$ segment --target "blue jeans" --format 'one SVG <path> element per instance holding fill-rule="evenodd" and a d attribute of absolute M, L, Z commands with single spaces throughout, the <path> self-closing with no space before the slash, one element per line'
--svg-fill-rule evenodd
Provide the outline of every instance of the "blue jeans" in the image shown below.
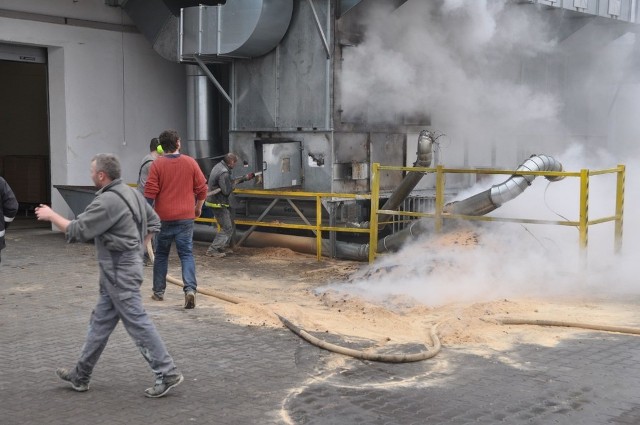
<path fill-rule="evenodd" d="M 193 255 L 193 238 L 194 220 L 177 220 L 175 221 L 161 221 L 161 231 L 157 234 L 155 250 L 155 259 L 153 267 L 153 292 L 156 294 L 164 294 L 166 286 L 166 279 L 168 268 L 168 260 L 172 242 L 175 241 L 176 248 L 180 259 L 182 271 L 182 280 L 184 284 L 183 292 L 196 291 L 197 285 L 195 273 L 195 261 Z"/>

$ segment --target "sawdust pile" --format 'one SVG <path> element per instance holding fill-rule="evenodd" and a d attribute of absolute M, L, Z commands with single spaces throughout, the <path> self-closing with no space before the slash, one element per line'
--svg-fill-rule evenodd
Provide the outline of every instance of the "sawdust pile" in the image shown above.
<path fill-rule="evenodd" d="M 436 307 L 426 306 L 409 297 L 395 296 L 374 302 L 342 291 L 327 290 L 327 284 L 338 283 L 347 288 L 353 274 L 367 275 L 368 264 L 323 258 L 320 262 L 313 256 L 300 254 L 285 248 L 238 248 L 234 254 L 222 259 L 213 260 L 204 256 L 205 247 L 196 247 L 199 286 L 231 295 L 242 300 L 239 304 L 227 303 L 211 297 L 199 297 L 199 306 L 222 306 L 230 321 L 243 325 L 252 326 L 283 327 L 277 315 L 281 315 L 307 331 L 339 335 L 344 339 L 369 339 L 379 344 L 426 343 L 430 341 L 428 334 L 432 326 L 438 324 L 438 334 L 444 346 L 456 346 L 474 350 L 505 350 L 515 343 L 526 343 L 550 346 L 583 330 L 574 328 L 499 325 L 498 320 L 504 317 L 593 323 L 620 326 L 634 326 L 640 324 L 631 306 L 623 300 L 574 298 L 558 299 L 502 299 L 481 303 L 459 304 L 452 303 Z M 468 250 L 478 246 L 477 235 L 467 232 L 443 236 L 437 243 L 452 244 Z M 371 276 L 382 271 L 376 269 Z"/>

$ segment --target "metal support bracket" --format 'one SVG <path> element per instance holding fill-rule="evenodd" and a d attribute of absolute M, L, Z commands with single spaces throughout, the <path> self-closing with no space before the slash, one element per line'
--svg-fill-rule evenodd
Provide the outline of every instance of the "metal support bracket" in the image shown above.
<path fill-rule="evenodd" d="M 331 55 L 330 51 L 326 37 L 324 33 L 320 22 L 314 5 L 313 0 L 308 0 L 308 1 L 313 13 L 317 29 L 320 35 L 326 52 L 327 58 L 327 59 L 331 59 Z"/>
<path fill-rule="evenodd" d="M 230 105 L 233 105 L 233 102 L 231 98 L 210 71 L 204 63 L 199 57 L 198 55 L 194 55 L 194 59 L 199 66 L 216 87 L 221 94 L 223 95 Z"/>
<path fill-rule="evenodd" d="M 262 221 L 262 220 L 276 204 L 281 199 L 279 198 L 274 198 L 272 202 L 270 204 L 265 210 L 259 217 L 256 221 Z M 257 226 L 253 225 L 248 229 L 240 239 L 234 246 L 242 246 L 242 244 L 249 236 L 255 229 Z"/>

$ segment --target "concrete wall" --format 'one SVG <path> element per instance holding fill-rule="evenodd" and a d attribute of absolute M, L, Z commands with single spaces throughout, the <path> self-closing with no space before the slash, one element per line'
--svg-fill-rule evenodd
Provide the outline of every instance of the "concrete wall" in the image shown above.
<path fill-rule="evenodd" d="M 122 159 L 123 177 L 127 182 L 136 182 L 140 159 L 148 152 L 148 141 L 167 128 L 174 128 L 181 134 L 186 134 L 185 72 L 183 66 L 163 60 L 140 33 L 132 32 L 131 23 L 121 9 L 106 6 L 103 0 L 94 0 L 78 2 L 58 0 L 39 1 L 35 0 L 4 0 L 0 6 L 0 42 L 35 45 L 48 48 L 48 70 L 50 122 L 51 184 L 90 185 L 88 162 L 96 152 L 113 152 Z M 51 189 L 54 208 L 69 212 L 65 203 L 55 189 Z M 98 29 L 102 23 L 117 24 L 114 28 Z M 73 18 L 60 24 L 59 17 Z"/>

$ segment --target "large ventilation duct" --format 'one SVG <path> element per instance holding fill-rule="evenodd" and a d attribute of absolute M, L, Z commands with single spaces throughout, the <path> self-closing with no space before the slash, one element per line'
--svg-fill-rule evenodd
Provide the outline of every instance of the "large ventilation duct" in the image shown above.
<path fill-rule="evenodd" d="M 222 6 L 202 6 L 186 8 L 182 11 L 181 22 L 181 30 L 183 37 L 181 48 L 181 56 L 183 60 L 193 56 L 252 57 L 262 56 L 276 47 L 284 36 L 289 26 L 293 11 L 293 0 L 233 0 Z"/>
<path fill-rule="evenodd" d="M 194 1 L 166 0 L 121 0 L 120 5 L 143 35 L 150 41 L 155 51 L 160 54 L 163 58 L 174 62 L 178 62 L 178 45 L 179 35 L 178 31 L 179 23 L 178 17 L 180 8 L 194 6 Z"/>
<path fill-rule="evenodd" d="M 203 170 L 210 170 L 213 166 L 212 157 L 220 154 L 222 150 L 221 145 L 216 151 L 216 132 L 214 126 L 219 122 L 215 119 L 218 115 L 215 89 L 203 71 L 197 65 L 186 65 L 187 75 L 187 135 L 186 142 L 182 146 L 182 152 L 196 159 Z M 218 146 L 222 144 L 219 140 Z"/>
<path fill-rule="evenodd" d="M 249 57 L 261 56 L 276 47 L 288 29 L 293 9 L 293 0 L 232 0 L 218 6 L 206 6 L 206 4 L 218 4 L 220 1 L 176 0 L 120 0 L 118 4 L 122 7 L 144 36 L 152 43 L 154 50 L 167 60 L 178 62 L 185 58 L 179 56 L 180 42 L 180 12 L 182 8 L 186 19 L 183 23 L 185 32 L 185 38 L 182 43 L 183 53 L 187 53 L 184 47 L 189 47 L 189 54 L 218 55 Z"/>

